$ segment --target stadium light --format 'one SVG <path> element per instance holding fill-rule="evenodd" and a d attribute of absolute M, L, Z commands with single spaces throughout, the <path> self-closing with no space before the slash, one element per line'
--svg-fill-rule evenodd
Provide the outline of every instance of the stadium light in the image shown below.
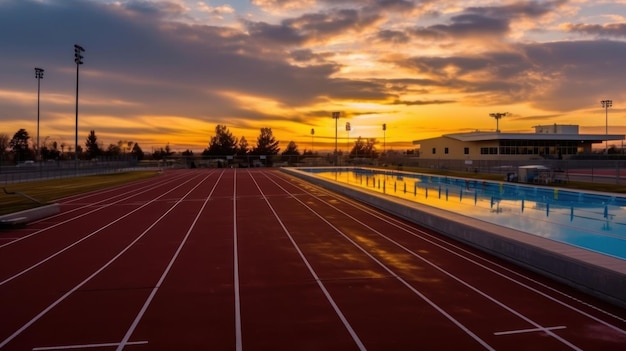
<path fill-rule="evenodd" d="M 335 160 L 335 166 L 338 166 L 338 120 L 340 116 L 340 112 L 332 112 L 332 118 L 335 119 L 335 148 L 334 152 Z"/>
<path fill-rule="evenodd" d="M 37 101 L 37 149 L 36 157 L 40 162 L 41 160 L 40 137 L 40 81 L 43 77 L 44 69 L 35 67 L 35 76 L 38 82 Z"/>
<path fill-rule="evenodd" d="M 75 121 L 75 150 L 74 148 L 75 156 L 75 167 L 76 173 L 78 170 L 78 115 L 79 77 L 79 68 L 82 63 L 83 65 L 83 58 L 85 58 L 80 54 L 86 50 L 79 45 L 74 44 L 74 61 L 76 64 L 76 90 Z"/>
<path fill-rule="evenodd" d="M 608 108 L 612 107 L 612 100 L 602 100 L 601 102 L 602 106 L 605 110 L 605 120 L 606 124 L 605 131 L 606 136 L 605 145 L 605 154 L 608 155 Z"/>
<path fill-rule="evenodd" d="M 499 127 L 499 120 L 503 117 L 507 116 L 510 113 L 506 112 L 504 113 L 490 113 L 489 115 L 495 119 L 496 119 L 496 132 L 498 133 L 500 132 Z"/>

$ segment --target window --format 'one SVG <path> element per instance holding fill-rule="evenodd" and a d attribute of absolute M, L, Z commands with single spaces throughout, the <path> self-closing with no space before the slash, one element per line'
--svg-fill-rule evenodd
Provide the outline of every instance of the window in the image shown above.
<path fill-rule="evenodd" d="M 464 153 L 465 155 L 469 155 L 469 147 L 465 147 L 464 149 Z"/>
<path fill-rule="evenodd" d="M 444 149 L 444 154 L 449 154 L 449 149 L 450 148 L 446 147 Z"/>
<path fill-rule="evenodd" d="M 436 154 L 436 148 L 432 148 L 432 154 Z"/>

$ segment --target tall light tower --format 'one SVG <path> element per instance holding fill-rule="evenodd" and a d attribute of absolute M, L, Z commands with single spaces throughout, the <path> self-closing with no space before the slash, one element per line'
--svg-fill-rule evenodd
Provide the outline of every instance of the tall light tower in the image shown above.
<path fill-rule="evenodd" d="M 350 149 L 350 142 L 349 135 L 351 130 L 351 126 L 350 122 L 346 122 L 345 128 L 347 133 L 347 147 L 348 155 L 349 157 Z"/>
<path fill-rule="evenodd" d="M 334 152 L 335 160 L 335 166 L 338 166 L 338 120 L 340 116 L 340 112 L 332 112 L 332 118 L 335 119 L 335 148 Z"/>
<path fill-rule="evenodd" d="M 500 132 L 499 127 L 499 120 L 503 117 L 507 116 L 510 113 L 506 112 L 504 113 L 490 113 L 489 115 L 495 119 L 496 119 L 496 132 L 498 133 Z"/>
<path fill-rule="evenodd" d="M 612 107 L 612 100 L 602 100 L 601 102 L 602 106 L 605 110 L 605 115 L 606 127 L 605 132 L 606 136 L 605 145 L 605 154 L 609 155 L 608 154 L 608 108 Z"/>
<path fill-rule="evenodd" d="M 386 131 L 387 127 L 385 122 L 382 126 L 383 134 L 384 132 L 383 145 L 383 154 L 387 153 L 386 152 Z"/>
<path fill-rule="evenodd" d="M 40 161 L 41 161 L 40 138 L 40 81 L 43 77 L 44 69 L 35 67 L 35 76 L 38 82 L 37 103 L 37 149 L 36 158 Z"/>
<path fill-rule="evenodd" d="M 83 56 L 80 54 L 86 50 L 79 45 L 74 44 L 74 61 L 76 64 L 76 90 L 75 121 L 75 150 L 74 148 L 75 156 L 75 168 L 77 173 L 78 167 L 78 115 L 79 77 L 79 68 L 83 61 L 82 62 Z"/>

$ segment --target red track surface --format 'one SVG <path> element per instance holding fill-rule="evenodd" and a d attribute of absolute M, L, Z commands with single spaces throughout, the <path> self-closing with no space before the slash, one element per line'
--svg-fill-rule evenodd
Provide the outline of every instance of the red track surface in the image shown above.
<path fill-rule="evenodd" d="M 61 214 L 16 230 L 0 232 L 0 350 L 471 350 L 626 350 L 626 312 L 448 240 L 433 233 L 276 171 L 251 169 L 169 171 L 150 180 L 63 200 Z"/>

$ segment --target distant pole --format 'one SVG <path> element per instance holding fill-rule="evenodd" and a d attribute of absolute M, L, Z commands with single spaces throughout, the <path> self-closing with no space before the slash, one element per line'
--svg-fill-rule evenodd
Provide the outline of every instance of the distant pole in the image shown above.
<path fill-rule="evenodd" d="M 40 81 L 43 77 L 44 69 L 40 68 L 34 68 L 35 70 L 35 76 L 38 82 L 37 103 L 37 142 L 36 159 L 40 160 L 41 161 L 40 138 Z"/>
<path fill-rule="evenodd" d="M 346 122 L 345 128 L 347 133 L 347 149 L 348 155 L 349 157 L 350 149 L 350 144 L 349 135 L 351 130 L 351 126 L 350 122 Z"/>
<path fill-rule="evenodd" d="M 74 150 L 75 154 L 75 169 L 77 174 L 78 168 L 78 112 L 79 90 L 79 68 L 83 61 L 82 62 L 83 56 L 80 54 L 86 50 L 79 45 L 74 44 L 74 57 L 75 57 L 74 61 L 76 64 L 76 94 L 75 117 L 75 146 Z"/>
<path fill-rule="evenodd" d="M 340 116 L 340 112 L 332 112 L 332 118 L 335 119 L 335 151 L 334 149 L 335 166 L 338 166 L 338 120 Z"/>
<path fill-rule="evenodd" d="M 608 108 L 612 107 L 612 100 L 602 100 L 601 102 L 602 106 L 605 110 L 605 121 L 606 125 L 605 130 L 606 137 L 605 142 L 605 154 L 608 155 Z"/>
<path fill-rule="evenodd" d="M 383 154 L 386 154 L 386 131 L 387 127 L 385 122 L 382 126 L 383 134 L 384 132 L 383 145 Z"/>
<path fill-rule="evenodd" d="M 500 133 L 499 124 L 499 120 L 503 117 L 507 116 L 508 114 L 508 112 L 504 112 L 506 113 L 490 113 L 489 115 L 495 119 L 496 121 L 496 133 Z"/>
<path fill-rule="evenodd" d="M 313 156 L 314 153 L 314 136 L 315 132 L 314 128 L 311 128 L 311 152 Z"/>

